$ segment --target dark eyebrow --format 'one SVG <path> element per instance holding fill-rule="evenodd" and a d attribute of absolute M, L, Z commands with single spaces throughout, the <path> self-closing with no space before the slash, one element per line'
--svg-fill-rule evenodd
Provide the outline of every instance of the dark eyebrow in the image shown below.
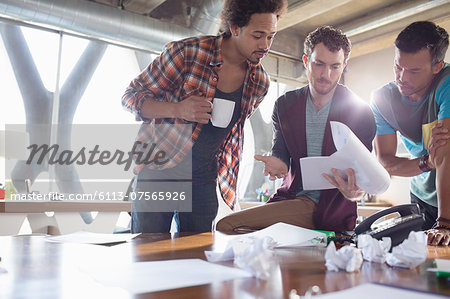
<path fill-rule="evenodd" d="M 409 71 L 420 71 L 421 69 L 419 66 L 418 68 L 406 69 Z M 395 63 L 396 66 L 402 68 L 398 63 Z"/>
<path fill-rule="evenodd" d="M 325 62 L 318 59 L 313 62 L 317 63 L 326 64 Z M 331 65 L 333 66 L 338 66 L 342 65 L 342 64 L 338 62 L 339 63 L 335 63 Z"/>
<path fill-rule="evenodd" d="M 253 30 L 253 33 L 266 34 L 266 32 L 264 31 L 255 30 L 254 32 Z M 276 31 L 272 32 L 271 32 L 267 35 L 271 35 L 271 34 L 275 35 L 276 33 Z"/>

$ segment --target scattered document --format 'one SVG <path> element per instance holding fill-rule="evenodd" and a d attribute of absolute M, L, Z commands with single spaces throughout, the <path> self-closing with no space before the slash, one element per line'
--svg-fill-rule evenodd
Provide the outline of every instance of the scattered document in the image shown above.
<path fill-rule="evenodd" d="M 269 237 L 275 242 L 275 248 L 286 247 L 297 247 L 314 246 L 327 247 L 327 238 L 326 234 L 318 231 L 312 230 L 289 224 L 281 222 L 279 222 L 260 230 L 244 234 L 232 235 L 228 235 L 229 242 L 237 238 L 247 238 L 247 237 L 263 239 Z"/>
<path fill-rule="evenodd" d="M 331 189 L 336 188 L 326 180 L 322 175 L 322 172 L 332 176 L 331 168 L 336 168 L 343 178 L 347 179 L 347 169 L 351 168 L 355 171 L 356 185 L 366 192 L 373 195 L 384 193 L 388 188 L 390 184 L 390 176 L 386 170 L 368 150 L 358 138 L 345 124 L 331 120 L 331 129 L 334 143 L 337 151 L 330 156 L 310 157 L 301 158 L 300 161 L 304 190 L 316 190 Z"/>
<path fill-rule="evenodd" d="M 181 259 L 177 260 L 132 263 L 125 265 L 102 265 L 102 267 L 92 267 L 88 269 L 81 269 L 88 273 L 97 281 L 105 286 L 118 287 L 122 288 L 133 294 L 138 294 L 188 287 L 235 279 L 251 277 L 252 275 L 244 270 L 211 263 L 198 259 Z"/>
<path fill-rule="evenodd" d="M 317 246 L 326 247 L 327 243 L 327 237 L 324 233 L 313 230 L 308 229 L 293 225 L 280 222 L 268 227 L 264 229 L 251 233 L 244 235 L 247 236 L 254 236 L 260 238 L 271 237 L 276 243 L 276 248 L 283 247 L 292 247 L 313 246 Z"/>
<path fill-rule="evenodd" d="M 257 239 L 271 243 L 268 247 L 272 248 L 295 247 L 315 246 L 320 247 L 326 247 L 327 243 L 327 237 L 324 233 L 280 222 L 279 222 L 261 230 L 250 233 L 238 235 L 229 235 L 227 243 L 224 250 L 220 251 L 205 251 L 205 254 L 208 260 L 212 262 L 225 261 L 235 259 L 242 251 L 243 245 L 256 243 L 250 239 Z"/>
<path fill-rule="evenodd" d="M 435 261 L 437 268 L 439 271 L 450 272 L 450 260 L 446 259 L 435 259 Z"/>
<path fill-rule="evenodd" d="M 128 242 L 139 234 L 112 234 L 96 233 L 84 231 L 80 231 L 74 233 L 62 235 L 50 236 L 46 237 L 46 240 L 50 242 L 65 243 L 91 244 L 106 244 L 124 242 Z"/>
<path fill-rule="evenodd" d="M 450 276 L 450 260 L 444 259 L 435 259 L 436 268 L 432 268 L 433 270 L 434 271 L 446 276 Z"/>
<path fill-rule="evenodd" d="M 261 279 L 270 279 L 271 274 L 278 265 L 275 261 L 275 255 L 274 248 L 289 247 L 316 246 L 326 247 L 327 241 L 327 236 L 323 233 L 280 222 L 258 231 L 246 234 L 234 236 L 228 240 L 224 251 L 205 251 L 205 255 L 209 261 L 220 261 L 233 260 L 237 266 L 248 271 L 254 276 Z"/>
<path fill-rule="evenodd" d="M 319 295 L 314 296 L 314 299 L 342 299 L 355 298 L 374 299 L 385 298 L 408 299 L 420 299 L 443 298 L 447 298 L 446 296 L 433 294 L 428 292 L 414 291 L 415 290 L 401 288 L 369 283 L 367 283 L 348 289 L 340 291 Z"/>

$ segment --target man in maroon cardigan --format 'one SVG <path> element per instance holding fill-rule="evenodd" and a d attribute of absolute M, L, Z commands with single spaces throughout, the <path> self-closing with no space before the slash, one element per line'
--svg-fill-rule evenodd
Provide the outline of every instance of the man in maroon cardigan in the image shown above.
<path fill-rule="evenodd" d="M 330 121 L 338 121 L 347 125 L 371 152 L 376 129 L 374 118 L 369 106 L 343 85 L 338 84 L 347 62 L 351 48 L 350 41 L 341 31 L 329 26 L 323 26 L 310 33 L 305 40 L 303 60 L 309 83 L 306 87 L 285 93 L 276 101 L 272 117 L 274 130 L 272 156 L 255 156 L 255 159 L 265 163 L 265 175 L 269 175 L 271 180 L 283 177 L 283 184 L 265 205 L 231 214 L 221 219 L 217 224 L 216 229 L 227 233 L 264 228 L 278 222 L 283 222 L 311 229 L 318 229 L 338 231 L 346 231 L 354 229 L 357 217 L 355 200 L 363 196 L 365 192 L 357 186 L 353 168 L 347 169 L 347 179 L 342 178 L 336 169 L 332 169 L 333 176 L 323 175 L 336 188 L 327 190 L 303 190 L 299 159 L 308 156 L 328 156 L 336 152 L 331 132 Z"/>

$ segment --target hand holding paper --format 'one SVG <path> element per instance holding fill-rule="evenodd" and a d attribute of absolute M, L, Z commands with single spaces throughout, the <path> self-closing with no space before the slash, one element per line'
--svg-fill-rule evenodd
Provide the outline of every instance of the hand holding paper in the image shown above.
<path fill-rule="evenodd" d="M 353 168 L 347 168 L 347 179 L 342 178 L 338 170 L 332 167 L 332 172 L 333 176 L 330 176 L 326 173 L 322 174 L 328 182 L 334 186 L 348 199 L 356 199 L 360 198 L 364 195 L 364 191 L 359 188 L 356 184 L 356 180 Z"/>
<path fill-rule="evenodd" d="M 333 177 L 332 168 L 337 169 L 339 174 L 343 179 L 347 180 L 347 169 L 350 168 L 354 170 L 357 186 L 369 194 L 380 194 L 386 191 L 390 183 L 390 177 L 388 173 L 384 168 L 362 143 L 354 133 L 343 123 L 330 121 L 334 144 L 337 150 L 335 153 L 327 157 L 309 157 L 301 158 L 300 161 L 304 190 L 319 190 L 336 188 L 322 176 L 323 172 Z"/>

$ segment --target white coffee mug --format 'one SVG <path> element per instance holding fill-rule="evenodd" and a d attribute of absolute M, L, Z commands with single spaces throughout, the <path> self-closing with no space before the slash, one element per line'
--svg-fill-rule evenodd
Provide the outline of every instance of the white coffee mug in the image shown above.
<path fill-rule="evenodd" d="M 226 128 L 229 124 L 232 118 L 234 110 L 235 104 L 235 102 L 233 101 L 220 98 L 215 98 L 213 99 L 212 108 L 212 115 L 211 122 L 214 126 L 222 128 Z"/>

